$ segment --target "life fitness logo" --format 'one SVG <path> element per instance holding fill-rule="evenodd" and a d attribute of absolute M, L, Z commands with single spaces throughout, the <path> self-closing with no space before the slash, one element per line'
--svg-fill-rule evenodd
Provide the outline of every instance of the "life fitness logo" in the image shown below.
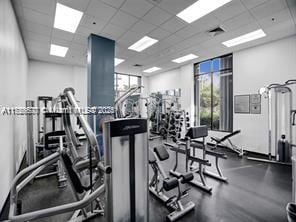
<path fill-rule="evenodd" d="M 122 129 L 125 131 L 129 130 L 141 128 L 140 127 L 139 125 L 128 125 L 130 126 L 126 126 Z"/>

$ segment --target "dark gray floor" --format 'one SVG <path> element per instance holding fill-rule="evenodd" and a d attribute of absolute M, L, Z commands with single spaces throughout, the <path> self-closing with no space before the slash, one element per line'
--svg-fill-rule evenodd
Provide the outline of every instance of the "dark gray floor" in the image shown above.
<path fill-rule="evenodd" d="M 209 178 L 207 180 L 213 188 L 212 196 L 194 187 L 190 191 L 190 196 L 186 199 L 193 201 L 196 205 L 195 210 L 180 220 L 181 221 L 191 222 L 195 221 L 204 222 L 275 222 L 286 221 L 285 205 L 291 200 L 291 167 L 251 161 L 237 157 L 237 155 L 227 152 L 228 160 L 221 160 L 221 167 L 224 173 L 228 178 L 229 184 L 222 183 Z M 74 199 L 70 189 L 58 189 L 56 179 L 53 175 L 53 177 L 35 181 L 33 184 L 24 189 L 20 196 L 23 202 L 23 212 L 27 212 L 33 210 L 57 205 L 58 204 L 66 203 Z M 150 196 L 150 220 L 155 222 L 164 221 L 168 211 L 158 200 Z M 48 218 L 37 221 L 66 221 L 70 214 L 66 214 Z M 166 170 L 172 168 L 174 164 L 174 155 L 171 153 L 171 159 L 162 164 Z M 102 218 L 97 218 L 90 221 L 103 221 Z M 183 162 L 183 158 L 180 158 L 180 162 Z M 182 166 L 180 166 L 180 171 L 182 170 Z"/>

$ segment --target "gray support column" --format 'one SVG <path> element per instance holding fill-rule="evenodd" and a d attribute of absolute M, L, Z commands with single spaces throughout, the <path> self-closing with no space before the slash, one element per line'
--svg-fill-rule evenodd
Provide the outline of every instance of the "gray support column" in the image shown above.
<path fill-rule="evenodd" d="M 87 61 L 88 63 L 87 67 L 88 71 L 88 85 L 87 83 L 88 91 L 88 106 L 114 106 L 114 63 L 115 45 L 115 41 L 106 38 L 91 34 L 88 39 L 88 57 Z M 93 125 L 93 118 L 89 118 L 89 122 L 92 127 Z M 99 117 L 96 122 L 97 122 L 96 126 L 98 126 Z M 96 132 L 100 132 L 97 127 Z"/>

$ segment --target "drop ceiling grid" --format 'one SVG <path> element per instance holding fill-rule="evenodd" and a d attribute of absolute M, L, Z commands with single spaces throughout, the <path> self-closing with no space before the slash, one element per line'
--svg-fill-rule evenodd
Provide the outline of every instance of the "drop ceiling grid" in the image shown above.
<path fill-rule="evenodd" d="M 20 24 L 22 33 L 28 49 L 29 55 L 36 59 L 41 58 L 50 61 L 71 64 L 71 59 L 73 65 L 85 65 L 86 59 L 87 34 L 91 32 L 114 39 L 116 43 L 116 56 L 121 56 L 127 61 L 118 66 L 127 69 L 130 67 L 134 61 L 141 61 L 136 56 L 144 60 L 145 67 L 137 68 L 131 67 L 138 72 L 147 67 L 154 66 L 157 62 L 156 58 L 162 58 L 163 63 L 167 57 L 166 63 L 170 65 L 170 59 L 188 52 L 192 49 L 192 53 L 199 54 L 198 45 L 203 52 L 205 44 L 208 48 L 208 51 L 219 48 L 216 44 L 221 44 L 221 40 L 226 40 L 241 30 L 247 29 L 248 24 L 234 28 L 229 28 L 231 25 L 231 20 L 238 22 L 243 19 L 242 15 L 249 16 L 250 22 L 256 26 L 261 27 L 264 21 L 256 18 L 253 14 L 262 7 L 268 6 L 268 5 L 275 1 L 281 1 L 276 5 L 279 7 L 269 6 L 269 7 L 275 14 L 288 8 L 287 0 L 233 0 L 233 4 L 240 9 L 240 13 L 234 13 L 232 17 L 223 15 L 223 10 L 227 11 L 231 11 L 232 7 L 226 5 L 195 22 L 188 24 L 176 17 L 176 13 L 196 1 L 194 0 L 164 0 L 159 4 L 153 4 L 146 0 L 111 0 L 86 0 L 83 5 L 75 0 L 70 1 L 73 6 L 83 11 L 84 15 L 76 33 L 73 34 L 54 29 L 53 25 L 55 5 L 50 7 L 49 1 L 46 1 L 46 7 L 39 4 L 34 5 L 34 2 L 41 0 L 13 0 L 14 5 Z M 157 44 L 141 53 L 129 52 L 127 48 L 132 42 L 137 40 L 145 35 L 157 36 L 158 32 L 160 37 L 163 36 Z M 70 48 L 66 58 L 57 58 L 49 55 L 49 46 L 51 42 L 56 42 L 63 43 Z M 205 31 L 216 25 L 220 25 L 226 29 L 227 32 L 218 37 L 208 38 L 203 36 Z M 104 6 L 106 14 L 110 9 L 111 15 L 105 21 L 94 13 L 101 10 L 89 7 L 94 5 Z M 128 21 L 124 21 L 121 26 L 120 19 L 115 20 L 118 14 L 125 15 Z M 94 19 L 99 23 L 97 27 L 92 28 L 92 19 Z M 134 1 L 141 2 L 134 8 L 129 8 Z M 30 49 L 30 47 L 42 46 L 40 44 L 46 44 L 44 48 Z M 163 11 L 163 15 L 159 15 L 159 22 L 154 17 Z M 136 11 L 140 7 L 142 3 L 144 6 L 140 13 Z M 60 0 L 59 2 L 67 5 L 68 0 Z M 292 23 L 294 18 L 290 9 L 290 16 Z M 177 64 L 172 64 L 171 67 L 181 66 Z M 281 19 L 287 19 L 283 13 Z M 35 15 L 42 15 L 39 20 Z M 128 27 L 129 22 L 134 23 Z M 22 1 L 26 1 L 25 6 Z M 49 8 L 48 12 L 44 8 Z M 49 27 L 49 21 L 52 21 Z M 269 16 L 268 12 L 265 17 Z M 266 21 L 264 24 L 269 25 Z"/>

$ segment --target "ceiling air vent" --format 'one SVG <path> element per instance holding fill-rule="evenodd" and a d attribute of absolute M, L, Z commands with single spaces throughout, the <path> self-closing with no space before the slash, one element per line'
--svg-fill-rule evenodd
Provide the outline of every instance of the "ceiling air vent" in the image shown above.
<path fill-rule="evenodd" d="M 221 27 L 216 27 L 216 28 L 209 30 L 206 32 L 207 34 L 213 37 L 223 33 L 226 31 Z"/>
<path fill-rule="evenodd" d="M 142 65 L 138 64 L 136 64 L 132 66 L 136 67 L 142 67 Z"/>

